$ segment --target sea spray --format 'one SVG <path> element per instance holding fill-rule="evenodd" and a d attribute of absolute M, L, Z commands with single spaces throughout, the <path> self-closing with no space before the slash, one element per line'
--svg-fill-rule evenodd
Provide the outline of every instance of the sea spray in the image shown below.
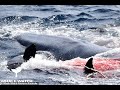
<path fill-rule="evenodd" d="M 1 62 L 0 63 L 0 70 L 2 71 L 6 71 L 7 69 L 6 65 L 7 67 L 7 61 L 3 61 Z"/>
<path fill-rule="evenodd" d="M 55 68 L 53 67 L 57 68 L 61 67 L 65 67 L 67 66 L 63 64 L 54 60 L 51 60 L 47 58 L 47 57 L 42 54 L 36 54 L 35 58 L 30 58 L 27 62 L 23 62 L 20 66 L 15 69 L 11 69 L 13 70 L 11 71 L 15 73 L 15 77 L 17 77 L 17 74 L 23 70 L 32 70 L 37 68 L 38 69 L 46 69 Z"/>
<path fill-rule="evenodd" d="M 15 74 L 16 79 L 17 77 L 17 75 L 20 71 L 21 73 L 22 68 L 20 67 L 19 67 L 15 69 L 11 69 L 13 73 L 14 71 Z"/>

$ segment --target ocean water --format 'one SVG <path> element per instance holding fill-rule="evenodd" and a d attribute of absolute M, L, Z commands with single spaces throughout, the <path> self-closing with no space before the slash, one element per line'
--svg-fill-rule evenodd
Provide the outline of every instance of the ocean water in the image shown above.
<path fill-rule="evenodd" d="M 51 35 L 56 36 L 69 37 L 73 39 L 81 40 L 81 39 L 98 45 L 107 47 L 112 49 L 112 50 L 105 53 L 99 54 L 98 55 L 98 56 L 107 57 L 111 57 L 111 58 L 115 57 L 119 58 L 120 56 L 120 47 L 120 12 L 120 5 L 0 5 L 0 81 L 1 79 L 0 84 L 26 84 L 49 85 L 120 85 L 120 78 L 118 77 L 120 74 L 120 70 L 111 71 L 108 73 L 114 74 L 112 78 L 87 78 L 82 74 L 82 70 L 78 70 L 72 69 L 69 66 L 63 65 L 57 62 L 53 57 L 49 58 L 46 57 L 44 53 L 42 54 L 38 54 L 36 59 L 31 59 L 27 62 L 22 64 L 20 67 L 15 70 L 11 71 L 7 68 L 7 62 L 13 59 L 14 58 L 18 58 L 19 61 L 19 56 L 23 54 L 25 47 L 19 44 L 14 38 L 14 37 L 23 33 L 31 33 L 43 35 Z M 36 71 L 35 70 L 36 68 L 40 69 Z M 24 83 L 19 83 L 22 82 L 22 79 Z"/>

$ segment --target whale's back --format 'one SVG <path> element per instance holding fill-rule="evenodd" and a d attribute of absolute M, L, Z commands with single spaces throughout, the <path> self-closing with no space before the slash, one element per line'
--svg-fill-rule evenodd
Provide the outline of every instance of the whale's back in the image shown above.
<path fill-rule="evenodd" d="M 103 46 L 99 46 L 83 40 L 76 40 L 69 38 L 67 38 L 59 36 L 42 35 L 32 34 L 26 33 L 28 34 L 22 34 L 16 37 L 17 41 L 22 45 L 28 47 L 26 46 L 30 46 L 29 45 L 34 43 L 36 45 L 36 49 L 38 50 L 45 51 L 49 51 L 53 53 L 53 54 L 56 58 L 57 59 L 66 60 L 71 59 L 76 57 L 87 58 L 91 56 L 96 55 L 98 53 L 104 52 L 108 50 L 109 50 L 109 49 Z"/>

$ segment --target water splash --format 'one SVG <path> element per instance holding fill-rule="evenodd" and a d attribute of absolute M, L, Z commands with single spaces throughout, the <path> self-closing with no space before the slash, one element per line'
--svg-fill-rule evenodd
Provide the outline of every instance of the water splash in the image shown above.
<path fill-rule="evenodd" d="M 18 69 L 11 69 L 13 73 L 14 71 L 15 75 L 16 79 L 18 75 L 16 75 L 20 72 L 21 72 L 22 69 L 20 68 L 16 68 Z"/>
<path fill-rule="evenodd" d="M 22 66 L 17 67 L 16 69 L 12 69 L 12 73 L 13 71 L 15 73 L 15 77 L 17 77 L 17 74 L 21 72 L 23 70 L 32 70 L 37 68 L 38 69 L 45 69 L 43 70 L 47 69 L 56 68 L 65 67 L 67 66 L 60 63 L 53 59 L 49 58 L 48 58 L 42 54 L 36 54 L 36 57 L 34 58 L 30 58 L 30 60 L 26 62 L 24 62 L 20 65 Z"/>

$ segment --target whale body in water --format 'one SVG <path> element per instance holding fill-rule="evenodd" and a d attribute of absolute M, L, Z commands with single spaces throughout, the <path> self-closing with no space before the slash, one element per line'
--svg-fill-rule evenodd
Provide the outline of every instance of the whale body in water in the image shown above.
<path fill-rule="evenodd" d="M 24 33 L 24 34 L 19 35 L 14 38 L 22 45 L 27 47 L 32 44 L 34 43 L 36 46 L 36 50 L 39 51 L 48 51 L 52 53 L 56 59 L 56 60 L 60 60 L 64 61 L 65 60 L 69 60 L 77 57 L 86 58 L 96 55 L 98 53 L 104 52 L 110 50 L 110 49 L 103 46 L 101 46 L 94 44 L 91 43 L 83 40 L 77 40 L 65 37 L 58 36 L 42 35 L 28 33 Z"/>
<path fill-rule="evenodd" d="M 55 59 L 59 61 L 59 60 L 66 61 L 64 60 L 69 60 L 73 59 L 77 57 L 83 58 L 87 58 L 95 55 L 98 53 L 104 52 L 109 50 L 110 49 L 102 46 L 99 46 L 83 40 L 76 40 L 69 38 L 62 37 L 58 36 L 42 35 L 33 34 L 27 33 L 23 34 L 22 34 L 15 37 L 16 40 L 22 45 L 26 47 L 30 46 L 31 44 L 35 44 L 36 48 L 36 49 L 38 52 L 46 54 L 48 57 L 52 55 L 56 58 Z M 22 56 L 18 56 L 9 61 L 7 65 L 9 70 L 14 69 L 22 64 L 24 61 Z M 27 50 L 29 51 L 28 53 L 33 51 Z"/>

